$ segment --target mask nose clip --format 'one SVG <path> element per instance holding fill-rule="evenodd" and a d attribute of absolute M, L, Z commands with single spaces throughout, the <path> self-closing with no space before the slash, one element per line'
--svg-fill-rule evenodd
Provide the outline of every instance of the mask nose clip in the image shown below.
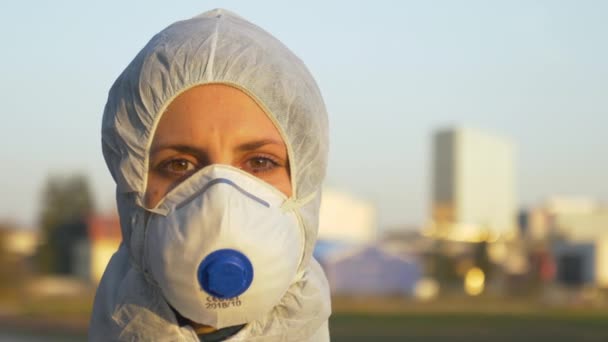
<path fill-rule="evenodd" d="M 221 249 L 213 252 L 203 259 L 198 268 L 197 275 L 199 283 L 204 291 L 220 299 L 226 299 L 238 296 L 245 292 L 251 284 L 253 279 L 253 268 L 249 259 L 242 253 L 233 249 Z"/>

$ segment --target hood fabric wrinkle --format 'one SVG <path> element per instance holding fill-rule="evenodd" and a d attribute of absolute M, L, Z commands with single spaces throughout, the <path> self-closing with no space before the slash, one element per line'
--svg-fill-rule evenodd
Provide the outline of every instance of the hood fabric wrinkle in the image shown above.
<path fill-rule="evenodd" d="M 245 92 L 257 102 L 276 125 L 287 145 L 294 199 L 313 198 L 292 209 L 300 220 L 305 236 L 303 257 L 296 279 L 276 307 L 264 317 L 249 323 L 229 341 L 329 341 L 327 322 L 330 312 L 329 288 L 324 273 L 312 254 L 317 235 L 321 187 L 325 175 L 328 147 L 328 119 L 322 97 L 316 83 L 303 62 L 278 40 L 257 26 L 226 10 L 218 9 L 173 24 L 154 36 L 120 75 L 110 89 L 102 121 L 102 148 L 105 161 L 117 185 L 116 196 L 123 241 L 108 265 L 97 291 L 89 332 L 89 340 L 136 340 L 199 341 L 192 328 L 178 326 L 174 313 L 146 269 L 144 251 L 145 223 L 152 213 L 142 206 L 147 179 L 148 152 L 154 132 L 162 114 L 169 103 L 181 93 L 197 85 L 218 83 L 232 86 Z"/>

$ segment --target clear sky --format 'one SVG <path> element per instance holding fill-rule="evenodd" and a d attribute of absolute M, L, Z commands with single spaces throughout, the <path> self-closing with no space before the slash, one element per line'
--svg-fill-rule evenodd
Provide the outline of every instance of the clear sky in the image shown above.
<path fill-rule="evenodd" d="M 585 195 L 608 201 L 608 1 L 382 1 L 367 2 L 345 1 L 174 1 L 4 1 L 0 3 L 0 90 L 2 102 L 0 133 L 0 217 L 28 225 L 35 224 L 40 202 L 39 195 L 47 175 L 82 172 L 89 175 L 100 210 L 113 207 L 114 187 L 102 157 L 100 143 L 100 120 L 107 93 L 113 81 L 151 36 L 173 22 L 218 7 L 230 9 L 274 34 L 305 61 L 320 85 L 330 113 L 331 147 L 327 184 L 352 193 L 377 205 L 380 226 L 422 223 L 428 215 L 430 187 L 430 146 L 432 130 L 454 124 L 470 126 L 512 139 L 517 147 L 517 192 L 520 206 L 534 204 L 552 194 Z"/>

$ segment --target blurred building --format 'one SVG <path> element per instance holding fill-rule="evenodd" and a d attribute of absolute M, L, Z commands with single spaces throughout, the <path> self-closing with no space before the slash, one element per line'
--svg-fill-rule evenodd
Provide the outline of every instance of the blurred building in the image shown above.
<path fill-rule="evenodd" d="M 366 243 L 374 241 L 377 237 L 376 218 L 376 210 L 374 206 L 366 201 L 357 198 L 349 194 L 331 189 L 324 189 L 322 199 L 320 210 L 319 229 L 318 238 L 321 240 L 338 241 L 356 243 Z"/>
<path fill-rule="evenodd" d="M 27 229 L 10 224 L 0 223 L 0 262 L 3 266 L 0 270 L 0 288 L 10 284 L 18 286 L 20 282 L 27 275 L 32 274 L 35 269 L 34 256 L 36 252 L 39 241 L 39 235 L 37 230 Z"/>
<path fill-rule="evenodd" d="M 106 266 L 114 252 L 116 252 L 122 239 L 119 218 L 115 215 L 106 216 L 102 215 L 91 215 L 83 219 L 60 226 L 53 238 L 59 241 L 60 250 L 58 252 L 61 262 L 61 268 L 59 273 L 68 276 L 73 276 L 96 283 L 100 281 Z"/>
<path fill-rule="evenodd" d="M 29 229 L 9 229 L 4 232 L 4 243 L 3 247 L 6 252 L 22 257 L 31 257 L 35 254 L 39 241 L 39 233 L 37 230 Z"/>
<path fill-rule="evenodd" d="M 528 241 L 537 243 L 541 241 L 550 246 L 556 268 L 555 279 L 558 283 L 569 286 L 593 286 L 608 288 L 608 206 L 604 206 L 590 198 L 578 197 L 552 197 L 539 206 L 526 211 L 520 215 L 521 235 Z"/>
<path fill-rule="evenodd" d="M 119 217 L 115 216 L 91 216 L 88 220 L 88 237 L 89 261 L 88 265 L 89 269 L 89 276 L 92 281 L 99 282 L 112 255 L 117 251 L 122 239 Z"/>
<path fill-rule="evenodd" d="M 383 249 L 399 255 L 415 255 L 420 256 L 428 253 L 432 251 L 436 243 L 435 240 L 421 234 L 419 229 L 412 228 L 405 230 L 399 230 L 385 231 L 379 241 Z"/>
<path fill-rule="evenodd" d="M 552 228 L 560 238 L 553 243 L 553 252 L 557 266 L 557 279 L 560 283 L 568 285 L 592 285 L 608 289 L 608 207 L 591 200 L 559 198 L 555 198 L 548 201 L 546 205 L 546 210 L 551 219 Z"/>
<path fill-rule="evenodd" d="M 387 250 L 379 245 L 369 245 L 344 249 L 336 253 L 323 255 L 320 260 L 328 279 L 332 294 L 337 295 L 412 295 L 422 276 L 423 271 L 420 261 L 416 257 L 397 254 Z"/>
<path fill-rule="evenodd" d="M 88 242 L 87 224 L 86 219 L 80 218 L 59 225 L 46 237 L 44 242 L 51 246 L 55 259 L 55 264 L 51 272 L 61 276 L 76 276 L 82 278 L 88 278 L 89 274 L 88 263 L 89 257 L 87 240 Z"/>
<path fill-rule="evenodd" d="M 478 240 L 480 235 L 489 234 L 493 235 L 510 234 L 515 232 L 517 212 L 516 208 L 514 155 L 513 143 L 505 139 L 468 128 L 452 128 L 436 132 L 433 142 L 433 173 L 432 210 L 433 226 L 429 227 L 430 233 L 457 240 Z"/>
<path fill-rule="evenodd" d="M 543 241 L 548 239 L 552 233 L 551 228 L 553 225 L 551 219 L 553 218 L 549 214 L 546 209 L 541 207 L 542 208 L 534 208 L 523 210 L 519 213 L 518 218 L 519 234 L 521 238 L 531 242 Z"/>

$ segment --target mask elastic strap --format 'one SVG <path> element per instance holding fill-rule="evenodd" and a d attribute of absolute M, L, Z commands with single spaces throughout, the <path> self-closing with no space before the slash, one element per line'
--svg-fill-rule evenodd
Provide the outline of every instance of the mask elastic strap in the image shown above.
<path fill-rule="evenodd" d="M 302 198 L 298 199 L 288 198 L 281 206 L 281 210 L 282 208 L 283 212 L 287 212 L 298 209 L 302 207 L 311 201 L 316 197 L 317 193 L 317 191 L 315 191 Z"/>

